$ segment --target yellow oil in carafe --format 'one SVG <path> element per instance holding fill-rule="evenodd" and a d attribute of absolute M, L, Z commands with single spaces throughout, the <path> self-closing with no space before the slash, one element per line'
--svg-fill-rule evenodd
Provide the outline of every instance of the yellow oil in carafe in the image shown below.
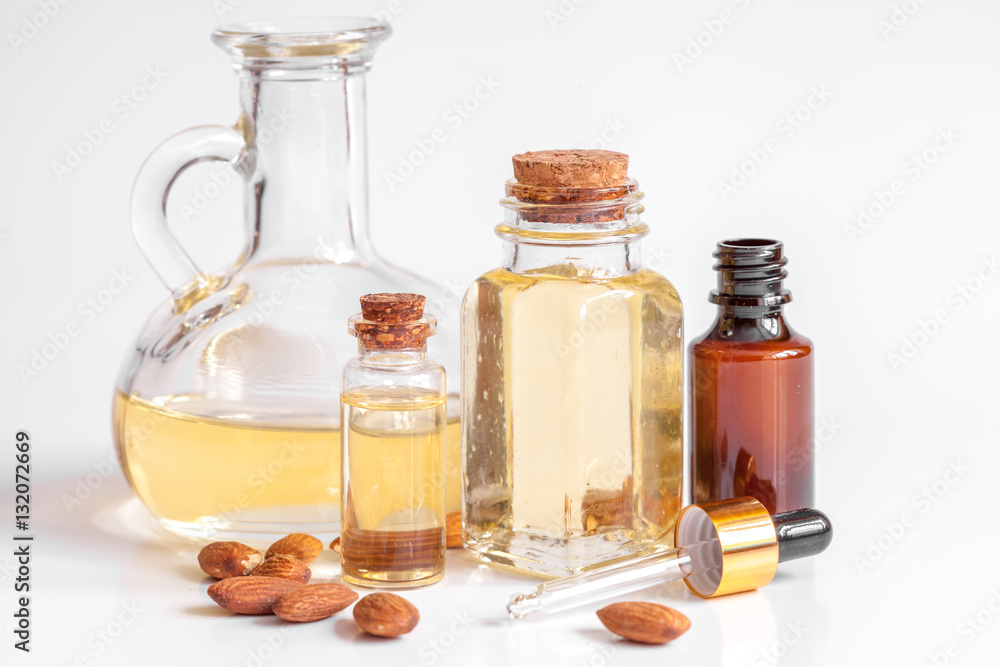
<path fill-rule="evenodd" d="M 330 533 L 340 530 L 340 430 L 320 425 L 307 427 L 240 419 L 203 416 L 187 407 L 199 403 L 190 397 L 175 396 L 149 401 L 119 392 L 114 397 L 114 437 L 122 465 L 131 486 L 149 510 L 170 529 L 189 534 L 221 538 L 252 533 L 289 533 L 288 522 L 299 524 L 305 532 Z M 448 511 L 460 510 L 460 433 L 458 417 L 447 420 Z"/>

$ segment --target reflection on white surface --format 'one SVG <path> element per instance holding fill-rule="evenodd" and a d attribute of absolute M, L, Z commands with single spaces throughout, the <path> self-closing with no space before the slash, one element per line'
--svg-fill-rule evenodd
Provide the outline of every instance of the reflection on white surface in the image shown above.
<path fill-rule="evenodd" d="M 746 665 L 781 636 L 786 619 L 802 618 L 810 630 L 797 645 L 788 647 L 786 664 L 808 664 L 825 632 L 818 630 L 811 583 L 813 573 L 784 571 L 767 591 L 708 601 L 695 598 L 679 580 L 620 598 L 649 600 L 677 608 L 692 620 L 692 630 L 673 643 L 659 647 L 636 645 L 611 635 L 593 613 L 618 598 L 563 613 L 516 620 L 508 618 L 504 606 L 509 595 L 536 585 L 540 580 L 479 564 L 461 550 L 448 550 L 446 580 L 427 589 L 402 593 L 420 609 L 421 621 L 413 633 L 394 641 L 377 640 L 360 633 L 347 610 L 328 620 L 296 626 L 271 617 L 241 617 L 222 610 L 209 600 L 204 589 L 212 582 L 196 564 L 198 544 L 162 531 L 117 473 L 69 514 L 57 499 L 74 483 L 73 478 L 46 483 L 44 493 L 51 501 L 39 509 L 39 570 L 48 590 L 37 595 L 39 634 L 67 626 L 64 642 L 39 645 L 39 659 L 49 664 L 69 664 L 80 655 L 101 665 L 130 665 L 153 646 L 164 661 L 187 661 L 192 646 L 224 664 L 246 665 L 251 656 L 271 653 L 282 658 L 263 665 L 313 659 L 317 652 L 338 651 L 338 664 L 421 665 L 628 665 L 640 660 L 673 665 Z M 120 636 L 97 653 L 87 643 L 91 636 L 116 619 L 125 603 L 141 610 Z M 314 582 L 339 580 L 339 562 L 336 553 L 326 549 L 312 566 Z M 71 601 L 88 599 L 86 617 Z M 59 590 L 60 605 L 52 604 L 52 590 Z M 168 641 L 166 637 L 186 637 L 185 642 Z M 57 548 L 59 541 L 75 547 Z"/>

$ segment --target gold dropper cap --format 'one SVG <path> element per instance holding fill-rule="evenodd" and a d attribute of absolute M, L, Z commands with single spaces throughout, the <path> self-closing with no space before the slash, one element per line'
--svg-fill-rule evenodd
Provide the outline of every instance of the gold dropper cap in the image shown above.
<path fill-rule="evenodd" d="M 687 506 L 679 515 L 675 528 L 675 543 L 678 548 L 717 538 L 718 545 L 707 570 L 687 576 L 684 581 L 694 594 L 704 599 L 756 589 L 766 585 L 773 579 L 779 560 L 779 548 L 776 530 L 770 514 L 760 502 L 750 497 L 745 497 Z"/>

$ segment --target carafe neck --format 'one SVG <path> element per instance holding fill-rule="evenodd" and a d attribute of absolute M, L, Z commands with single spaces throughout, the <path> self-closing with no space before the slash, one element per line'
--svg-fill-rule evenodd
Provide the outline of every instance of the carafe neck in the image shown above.
<path fill-rule="evenodd" d="M 243 129 L 252 148 L 247 184 L 247 205 L 251 239 L 248 259 L 252 262 L 293 261 L 350 263 L 372 250 L 368 226 L 367 157 L 365 122 L 365 85 L 363 73 L 347 74 L 335 78 L 271 79 L 261 76 L 260 69 L 248 68 L 240 71 Z"/>
<path fill-rule="evenodd" d="M 367 155 L 365 117 L 365 76 L 377 46 L 391 33 L 389 27 L 369 19 L 328 17 L 258 21 L 221 26 L 213 34 L 213 41 L 231 55 L 240 80 L 241 115 L 239 125 L 247 147 L 238 167 L 248 183 L 246 202 L 250 241 L 244 262 L 325 262 L 348 263 L 372 252 L 368 224 Z"/>

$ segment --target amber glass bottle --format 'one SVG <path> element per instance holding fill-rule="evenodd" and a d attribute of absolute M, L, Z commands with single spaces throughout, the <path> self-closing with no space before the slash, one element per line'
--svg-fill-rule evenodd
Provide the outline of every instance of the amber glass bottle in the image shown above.
<path fill-rule="evenodd" d="M 791 293 L 783 287 L 786 260 L 781 242 L 761 239 L 739 239 L 720 242 L 715 253 L 718 286 L 709 299 L 719 306 L 718 319 L 709 331 L 690 345 L 690 386 L 693 501 L 699 503 L 741 496 L 755 496 L 772 514 L 813 506 L 813 342 L 793 330 L 784 319 L 783 306 L 791 300 Z"/>

